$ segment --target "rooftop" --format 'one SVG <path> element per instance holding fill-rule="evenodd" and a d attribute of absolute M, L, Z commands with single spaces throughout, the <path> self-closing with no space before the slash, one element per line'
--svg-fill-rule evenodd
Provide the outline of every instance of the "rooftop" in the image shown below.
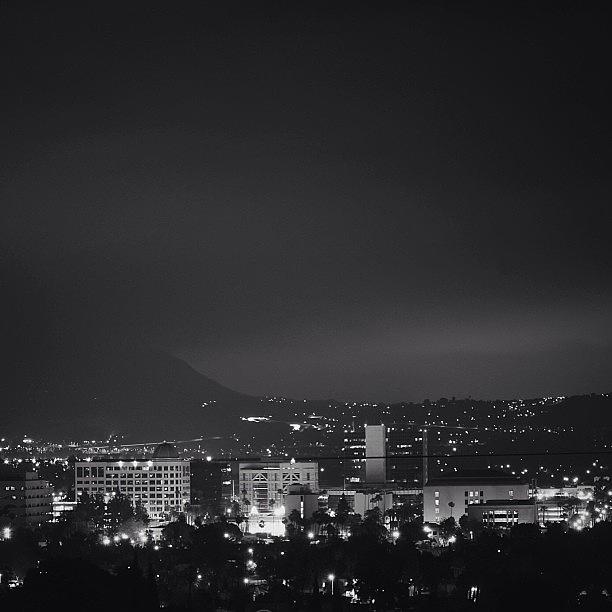
<path fill-rule="evenodd" d="M 463 485 L 473 485 L 477 483 L 488 484 L 494 484 L 499 483 L 504 484 L 508 483 L 517 484 L 527 484 L 526 481 L 516 476 L 497 471 L 487 470 L 468 471 L 456 472 L 453 476 L 443 477 L 436 477 L 429 479 L 425 487 Z"/>

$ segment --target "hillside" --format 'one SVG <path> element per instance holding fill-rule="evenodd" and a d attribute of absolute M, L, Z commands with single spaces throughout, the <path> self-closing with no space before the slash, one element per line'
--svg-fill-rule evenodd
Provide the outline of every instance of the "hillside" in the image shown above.
<path fill-rule="evenodd" d="M 99 344 L 89 347 L 76 347 L 60 360 L 46 360 L 44 367 L 23 367 L 11 382 L 3 402 L 5 406 L 2 429 L 5 434 L 14 435 L 28 434 L 54 437 L 99 437 L 114 432 L 128 433 L 137 439 L 164 438 L 220 434 L 232 431 L 239 415 L 259 404 L 257 399 L 230 390 L 193 369 L 185 362 L 167 354 L 139 346 Z"/>

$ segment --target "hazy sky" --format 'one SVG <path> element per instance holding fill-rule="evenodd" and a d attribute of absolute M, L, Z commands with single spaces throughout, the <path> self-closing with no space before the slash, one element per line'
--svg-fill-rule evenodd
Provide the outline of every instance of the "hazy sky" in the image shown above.
<path fill-rule="evenodd" d="M 409 7 L 399 12 L 349 3 L 334 10 L 303 3 L 201 8 L 102 3 L 74 11 L 47 4 L 3 7 L 2 184 L 1 244 L 5 346 L 8 355 L 62 355 L 61 339 L 99 334 L 129 335 L 174 353 L 231 388 L 256 394 L 353 399 L 416 400 L 444 395 L 491 397 L 609 391 L 612 371 L 612 303 L 610 241 L 610 112 L 607 94 L 609 39 L 605 16 L 577 8 L 535 11 L 531 3 L 508 3 L 505 12 L 463 2 L 461 8 Z"/>

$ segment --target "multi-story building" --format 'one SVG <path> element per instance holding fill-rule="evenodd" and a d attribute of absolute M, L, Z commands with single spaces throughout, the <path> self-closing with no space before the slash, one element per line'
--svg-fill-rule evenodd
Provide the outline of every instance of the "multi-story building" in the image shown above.
<path fill-rule="evenodd" d="M 343 448 L 345 471 L 345 482 L 348 486 L 352 483 L 357 483 L 381 486 L 386 482 L 396 483 L 396 487 L 413 488 L 422 482 L 422 461 L 423 439 L 419 427 L 409 423 L 395 423 L 390 425 L 354 425 L 344 431 Z"/>
<path fill-rule="evenodd" d="M 318 462 L 297 462 L 293 459 L 289 461 L 267 461 L 244 463 L 240 463 L 238 467 L 238 481 L 239 499 L 243 513 L 248 516 L 248 520 L 242 524 L 247 533 L 256 533 L 280 536 L 284 535 L 287 511 L 285 505 L 285 501 L 292 485 L 299 485 L 308 486 L 312 492 L 318 492 Z"/>
<path fill-rule="evenodd" d="M 37 526 L 52 519 L 52 488 L 47 480 L 39 479 L 36 472 L 15 472 L 0 475 L 0 515 L 4 515 L 12 522 L 29 526 Z"/>
<path fill-rule="evenodd" d="M 403 487 L 411 489 L 422 485 L 423 473 L 422 465 L 423 459 L 423 437 L 422 428 L 411 423 L 400 423 L 390 424 L 387 428 L 387 482 L 396 484 L 396 488 Z"/>
<path fill-rule="evenodd" d="M 552 497 L 538 498 L 537 505 L 538 522 L 543 526 L 549 523 L 556 523 L 570 521 L 571 518 L 577 516 L 583 516 L 587 509 L 588 500 L 574 496 L 556 496 Z"/>
<path fill-rule="evenodd" d="M 387 478 L 387 434 L 385 425 L 365 425 L 365 449 L 366 453 L 365 470 L 365 482 L 368 484 L 384 485 Z"/>
<path fill-rule="evenodd" d="M 52 511 L 53 521 L 57 522 L 65 518 L 68 513 L 72 512 L 76 508 L 77 502 L 75 501 L 67 500 L 63 495 L 58 495 L 53 497 L 52 504 Z"/>
<path fill-rule="evenodd" d="M 241 504 L 245 512 L 252 514 L 278 513 L 280 508 L 284 506 L 284 498 L 288 491 L 288 487 L 293 484 L 308 485 L 312 491 L 318 491 L 318 462 L 299 462 L 292 461 L 264 461 L 239 464 L 238 483 Z"/>
<path fill-rule="evenodd" d="M 489 501 L 502 500 L 529 500 L 529 484 L 513 476 L 486 471 L 470 473 L 444 478 L 430 479 L 423 489 L 423 514 L 425 522 L 438 522 L 453 516 L 457 521 L 462 515 L 467 514 L 470 505 L 481 505 Z"/>
<path fill-rule="evenodd" d="M 121 457 L 117 456 L 99 456 L 75 463 L 75 484 L 76 500 L 83 494 L 110 496 L 118 492 L 128 497 L 134 505 L 139 504 L 143 506 L 152 521 L 163 521 L 171 511 L 182 512 L 190 501 L 190 460 L 181 459 L 175 447 L 167 442 L 157 447 L 150 459 Z"/>
<path fill-rule="evenodd" d="M 342 463 L 344 468 L 343 473 L 343 478 L 346 483 L 361 483 L 365 482 L 365 458 L 366 452 L 365 429 L 364 425 L 356 425 L 354 422 L 353 425 L 344 430 L 343 445 L 342 449 L 343 455 Z"/>
<path fill-rule="evenodd" d="M 218 514 L 225 514 L 232 501 L 234 485 L 232 477 L 232 470 L 230 464 L 222 461 L 194 460 L 191 464 L 191 488 L 192 504 L 197 507 L 200 512 L 214 516 Z"/>

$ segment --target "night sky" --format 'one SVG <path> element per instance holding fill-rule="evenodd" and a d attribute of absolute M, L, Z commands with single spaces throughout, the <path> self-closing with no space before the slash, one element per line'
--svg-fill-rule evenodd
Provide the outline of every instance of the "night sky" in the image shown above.
<path fill-rule="evenodd" d="M 12 362 L 61 358 L 70 338 L 121 337 L 169 351 L 232 389 L 254 394 L 365 400 L 418 400 L 443 396 L 498 398 L 610 391 L 612 373 L 611 146 L 607 17 L 579 7 L 534 10 L 533 3 L 508 3 L 494 12 L 485 5 L 415 3 L 400 12 L 351 3 L 331 9 L 304 2 L 234 4 L 217 8 L 98 3 L 79 9 L 22 3 L 2 4 L 2 217 L 0 225 L 4 353 Z"/>

